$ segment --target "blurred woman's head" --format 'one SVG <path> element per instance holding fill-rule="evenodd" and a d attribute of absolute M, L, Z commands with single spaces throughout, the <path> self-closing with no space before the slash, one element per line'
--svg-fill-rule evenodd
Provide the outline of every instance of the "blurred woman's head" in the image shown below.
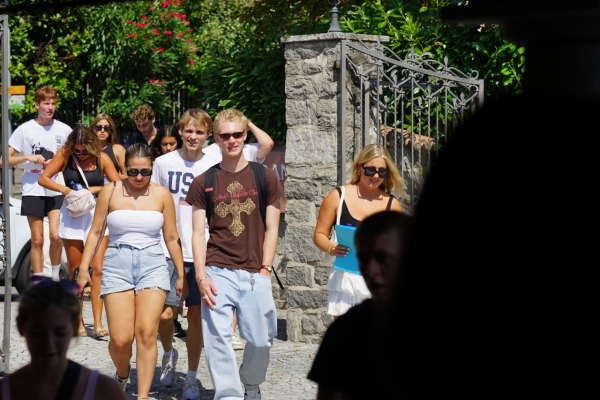
<path fill-rule="evenodd" d="M 99 159 L 101 155 L 101 150 L 98 137 L 89 127 L 77 126 L 69 135 L 64 146 L 64 151 L 69 155 L 78 156 L 80 159 L 92 155 Z"/>
<path fill-rule="evenodd" d="M 394 191 L 401 195 L 405 186 L 405 183 L 401 176 L 388 151 L 383 146 L 376 144 L 371 144 L 364 147 L 355 161 L 351 169 L 351 184 L 357 184 L 361 181 L 361 177 L 365 181 L 373 180 L 379 178 L 378 187 L 388 193 Z"/>
<path fill-rule="evenodd" d="M 97 134 L 101 142 L 106 141 L 110 146 L 117 144 L 117 140 L 116 135 L 117 135 L 116 126 L 113 120 L 109 115 L 104 113 L 100 113 L 94 119 L 91 126 Z"/>
<path fill-rule="evenodd" d="M 152 142 L 151 147 L 153 151 L 155 157 L 163 155 L 182 147 L 183 142 L 176 126 L 170 125 L 166 125 L 159 129 L 156 136 Z"/>
<path fill-rule="evenodd" d="M 25 338 L 28 349 L 31 355 L 31 363 L 47 368 L 55 367 L 60 364 L 66 362 L 66 355 L 71 339 L 78 333 L 79 315 L 79 302 L 74 292 L 76 286 L 70 281 L 55 282 L 50 280 L 45 280 L 29 288 L 21 297 L 16 320 L 19 333 Z"/>

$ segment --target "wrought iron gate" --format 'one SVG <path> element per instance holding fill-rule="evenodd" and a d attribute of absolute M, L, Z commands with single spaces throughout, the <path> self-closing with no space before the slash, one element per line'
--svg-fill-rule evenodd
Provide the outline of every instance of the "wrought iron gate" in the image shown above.
<path fill-rule="evenodd" d="M 401 59 L 390 49 L 382 44 L 378 36 L 376 43 L 367 44 L 354 34 L 353 40 L 342 40 L 340 56 L 341 104 L 339 111 L 340 130 L 339 153 L 341 158 L 340 181 L 346 182 L 346 172 L 354 159 L 365 145 L 372 143 L 385 144 L 407 184 L 404 192 L 403 207 L 410 213 L 418 200 L 423 181 L 437 153 L 449 136 L 468 114 L 483 106 L 484 84 L 477 71 L 466 73 L 448 65 L 447 57 L 442 63 L 434 60 L 431 53 L 417 54 L 413 49 L 406 59 Z"/>

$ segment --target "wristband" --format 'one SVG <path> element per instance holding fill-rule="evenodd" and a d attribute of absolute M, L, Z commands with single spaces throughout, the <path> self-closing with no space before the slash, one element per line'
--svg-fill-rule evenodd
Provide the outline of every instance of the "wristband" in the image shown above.
<path fill-rule="evenodd" d="M 333 256 L 331 252 L 331 249 L 333 245 L 334 244 L 330 243 L 327 248 L 327 251 L 328 255 Z"/>
<path fill-rule="evenodd" d="M 65 187 L 64 185 L 61 189 L 61 191 L 60 191 L 63 196 L 64 196 L 67 189 L 66 185 Z"/>

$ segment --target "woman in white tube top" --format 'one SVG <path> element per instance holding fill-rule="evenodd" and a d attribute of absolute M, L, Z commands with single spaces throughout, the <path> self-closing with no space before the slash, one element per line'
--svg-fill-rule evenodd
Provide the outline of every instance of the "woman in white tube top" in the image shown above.
<path fill-rule="evenodd" d="M 161 228 L 166 245 L 179 276 L 176 288 L 179 297 L 183 286 L 183 257 L 176 225 L 174 204 L 168 189 L 150 182 L 152 170 L 152 150 L 144 144 L 134 144 L 127 149 L 125 159 L 127 178 L 105 187 L 99 195 L 94 219 L 84 251 L 81 266 L 89 263 L 97 238 L 100 232 L 108 203 L 109 244 L 105 254 L 100 294 L 104 299 L 110 332 L 109 353 L 116 367 L 115 377 L 125 392 L 131 369 L 130 362 L 134 337 L 137 345 L 136 363 L 138 383 L 138 399 L 147 398 L 154 374 L 157 360 L 157 332 L 166 294 L 171 289 L 165 256 L 160 245 L 160 234 Z M 77 282 L 82 288 L 91 281 L 87 269 L 82 268 Z"/>
<path fill-rule="evenodd" d="M 316 246 L 322 251 L 337 257 L 345 257 L 348 252 L 348 248 L 330 240 L 330 233 L 337 220 L 337 213 L 342 193 L 344 193 L 340 211 L 341 215 L 340 225 L 357 227 L 363 219 L 371 215 L 384 210 L 402 211 L 402 207 L 399 201 L 391 194 L 393 190 L 401 194 L 404 183 L 388 152 L 383 146 L 376 144 L 366 145 L 352 166 L 351 184 L 332 190 L 326 197 L 321 205 L 313 239 Z M 329 292 L 327 312 L 336 318 L 344 313 L 353 306 L 360 303 L 371 296 L 363 278 L 360 274 L 356 274 L 332 268 L 330 272 L 327 288 Z"/>

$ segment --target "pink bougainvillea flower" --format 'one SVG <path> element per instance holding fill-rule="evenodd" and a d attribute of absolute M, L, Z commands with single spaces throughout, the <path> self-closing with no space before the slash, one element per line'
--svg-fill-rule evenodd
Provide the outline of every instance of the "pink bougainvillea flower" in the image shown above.
<path fill-rule="evenodd" d="M 137 22 L 136 27 L 143 28 L 149 25 L 149 23 L 138 23 Z"/>
<path fill-rule="evenodd" d="M 159 81 L 157 82 L 159 85 L 163 85 L 163 81 Z"/>
<path fill-rule="evenodd" d="M 175 0 L 175 4 L 178 6 L 180 6 L 182 3 L 182 1 L 180 0 Z"/>
<path fill-rule="evenodd" d="M 164 8 L 166 8 L 172 4 L 172 0 L 166 0 L 160 3 L 159 4 Z"/>
<path fill-rule="evenodd" d="M 154 79 L 150 79 L 149 82 L 152 83 L 152 84 L 158 82 Z"/>
<path fill-rule="evenodd" d="M 142 16 L 142 18 L 140 19 L 144 20 L 148 20 L 148 17 L 146 16 Z"/>
<path fill-rule="evenodd" d="M 168 35 L 172 35 L 172 32 L 170 30 L 166 30 L 165 32 L 164 30 L 164 34 Z"/>
<path fill-rule="evenodd" d="M 188 32 L 191 32 L 189 33 L 193 32 L 193 29 L 192 28 L 188 28 Z"/>
<path fill-rule="evenodd" d="M 164 53 L 164 48 L 159 48 L 159 50 L 158 51 L 162 53 L 163 51 Z"/>
<path fill-rule="evenodd" d="M 186 41 L 189 43 L 193 43 L 193 42 L 192 38 L 188 38 Z"/>
<path fill-rule="evenodd" d="M 181 33 L 180 33 L 176 34 L 177 39 L 178 38 L 180 38 L 184 35 Z"/>
<path fill-rule="evenodd" d="M 129 20 L 130 21 L 126 21 L 126 24 L 134 24 L 134 22 Z"/>
<path fill-rule="evenodd" d="M 144 37 L 144 40 L 148 40 L 148 38 L 146 37 Z"/>
<path fill-rule="evenodd" d="M 194 63 L 193 59 L 189 59 L 188 62 L 190 65 L 194 65 Z"/>
<path fill-rule="evenodd" d="M 155 31 L 153 32 L 154 36 L 158 36 L 161 34 L 157 31 Z"/>
<path fill-rule="evenodd" d="M 183 20 L 184 25 L 185 24 L 189 24 L 190 22 L 191 21 Z"/>
<path fill-rule="evenodd" d="M 166 65 L 167 62 L 166 61 L 162 61 L 162 64 L 165 65 Z"/>

